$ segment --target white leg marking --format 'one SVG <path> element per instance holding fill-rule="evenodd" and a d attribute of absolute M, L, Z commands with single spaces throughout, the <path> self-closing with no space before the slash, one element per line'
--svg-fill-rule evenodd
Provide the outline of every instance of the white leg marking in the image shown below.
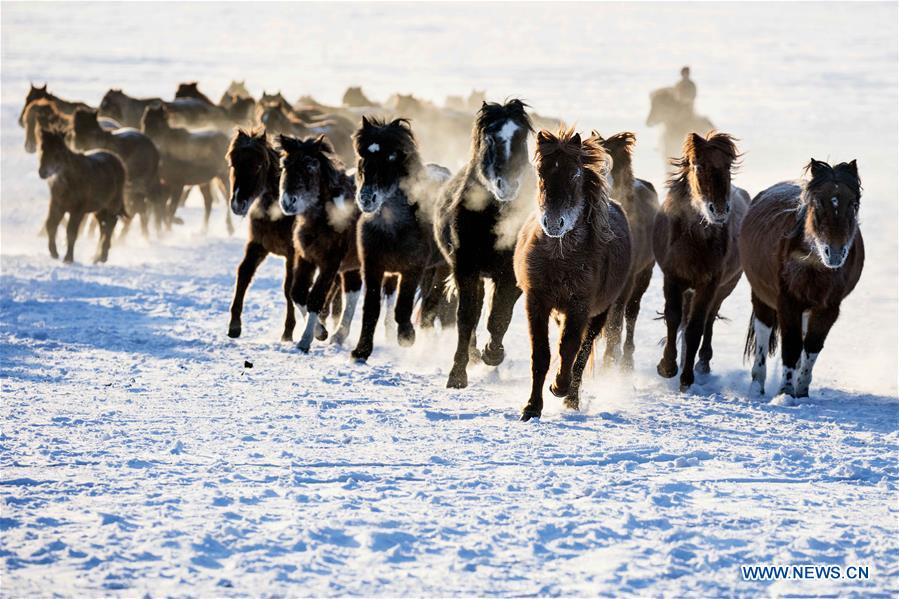
<path fill-rule="evenodd" d="M 800 370 L 797 381 L 796 388 L 797 395 L 803 397 L 808 395 L 808 391 L 812 378 L 812 372 L 819 353 L 806 354 L 803 350 Z"/>
<path fill-rule="evenodd" d="M 753 318 L 753 324 L 755 339 L 755 344 L 754 363 L 752 369 L 752 381 L 749 392 L 764 396 L 765 391 L 767 354 L 772 328 L 767 326 L 757 318 Z"/>
<path fill-rule="evenodd" d="M 344 297 L 344 307 L 339 326 L 333 335 L 331 336 L 330 343 L 338 344 L 342 344 L 344 340 L 348 337 L 360 293 L 358 290 L 353 292 L 347 292 Z"/>
<path fill-rule="evenodd" d="M 304 352 L 308 352 L 311 346 L 315 329 L 319 324 L 318 314 L 314 312 L 309 312 L 306 319 L 305 328 L 301 338 L 297 345 L 298 349 Z"/>
<path fill-rule="evenodd" d="M 808 324 L 810 315 L 810 311 L 807 310 L 802 313 L 802 335 L 804 341 L 808 330 Z"/>
<path fill-rule="evenodd" d="M 395 307 L 397 296 L 397 292 L 392 293 L 394 294 L 384 295 L 384 325 L 387 339 L 392 340 L 396 338 L 397 330 L 397 326 L 395 318 Z"/>
<path fill-rule="evenodd" d="M 782 373 L 782 383 L 778 394 L 785 394 L 795 396 L 794 386 L 795 376 L 795 368 L 784 366 Z"/>

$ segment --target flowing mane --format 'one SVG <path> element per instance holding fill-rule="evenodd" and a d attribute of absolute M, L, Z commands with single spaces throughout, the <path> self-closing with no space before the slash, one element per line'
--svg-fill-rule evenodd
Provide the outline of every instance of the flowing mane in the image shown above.
<path fill-rule="evenodd" d="M 635 134 L 631 132 L 623 132 L 604 138 L 595 130 L 591 132 L 609 155 L 612 160 L 611 172 L 613 180 L 613 185 L 622 189 L 631 190 L 634 180 L 632 159 L 636 138 Z"/>
<path fill-rule="evenodd" d="M 277 137 L 279 148 L 284 152 L 290 154 L 295 153 L 315 159 L 319 165 L 322 180 L 333 186 L 340 178 L 343 165 L 329 140 L 323 135 L 302 139 L 282 134 Z"/>
<path fill-rule="evenodd" d="M 479 144 L 484 132 L 493 126 L 511 119 L 517 124 L 530 132 L 534 131 L 531 120 L 526 111 L 527 104 L 518 99 L 514 99 L 504 104 L 489 102 L 484 102 L 476 116 L 472 134 L 475 144 Z"/>
<path fill-rule="evenodd" d="M 542 162 L 555 158 L 577 161 L 585 176 L 583 187 L 587 209 L 586 214 L 587 221 L 604 242 L 612 239 L 613 235 L 609 221 L 609 188 L 607 177 L 611 162 L 609 156 L 596 138 L 590 138 L 580 141 L 573 127 L 560 129 L 556 136 L 546 130 L 538 132 L 535 159 L 539 172 Z"/>

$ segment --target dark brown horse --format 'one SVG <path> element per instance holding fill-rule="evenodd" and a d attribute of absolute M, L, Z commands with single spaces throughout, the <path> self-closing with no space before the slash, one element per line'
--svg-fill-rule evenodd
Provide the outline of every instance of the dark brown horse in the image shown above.
<path fill-rule="evenodd" d="M 362 329 L 358 343 L 352 354 L 356 360 L 366 360 L 372 352 L 374 331 L 380 314 L 380 288 L 386 272 L 400 274 L 401 280 L 394 316 L 397 324 L 397 338 L 400 346 L 411 346 L 415 339 L 415 330 L 411 320 L 416 292 L 425 270 L 443 262 L 434 243 L 432 217 L 439 186 L 449 178 L 449 171 L 437 165 L 423 165 L 409 122 L 403 119 L 387 122 L 363 117 L 361 127 L 354 136 L 357 159 L 356 181 L 357 185 L 356 201 L 362 212 L 359 223 L 357 243 L 365 286 Z"/>
<path fill-rule="evenodd" d="M 834 165 L 812 159 L 806 169 L 812 176 L 807 183 L 785 182 L 768 188 L 754 199 L 743 222 L 739 243 L 742 265 L 751 286 L 753 312 L 746 344 L 746 356 L 754 354 L 752 373 L 752 392 L 765 394 L 766 354 L 772 354 L 776 348 L 778 328 L 782 339 L 783 375 L 779 393 L 797 397 L 807 397 L 813 368 L 830 330 L 838 317 L 842 300 L 854 289 L 861 275 L 865 256 L 864 244 L 858 223 L 861 185 L 855 160 Z"/>
<path fill-rule="evenodd" d="M 739 282 L 741 271 L 737 238 L 750 198 L 745 190 L 732 185 L 732 172 L 739 155 L 734 139 L 727 134 L 711 132 L 706 138 L 696 134 L 689 134 L 684 141 L 682 158 L 673 162 L 677 170 L 668 183 L 668 194 L 655 221 L 653 244 L 655 257 L 664 275 L 665 318 L 667 334 L 663 356 L 657 368 L 660 375 L 669 379 L 677 374 L 677 335 L 685 322 L 683 365 L 680 380 L 681 391 L 687 390 L 694 383 L 694 363 L 698 349 L 699 357 L 695 369 L 704 374 L 710 371 L 713 326 L 721 304 Z"/>
<path fill-rule="evenodd" d="M 143 115 L 147 108 L 164 104 L 163 100 L 157 97 L 151 98 L 134 98 L 127 95 L 120 89 L 111 89 L 102 97 L 98 114 L 118 120 L 123 126 L 140 128 Z"/>
<path fill-rule="evenodd" d="M 532 387 L 530 397 L 520 416 L 523 421 L 540 416 L 543 408 L 542 390 L 550 362 L 548 323 L 552 314 L 563 319 L 559 351 L 561 361 L 551 390 L 554 395 L 565 398 L 566 407 L 579 409 L 579 390 L 584 369 L 592 352 L 595 339 L 602 329 L 609 309 L 627 282 L 631 258 L 630 238 L 626 216 L 619 205 L 610 201 L 607 177 L 611 164 L 608 156 L 596 138 L 582 139 L 572 128 L 555 135 L 543 129 L 538 133 L 536 155 L 538 183 L 538 209 L 521 230 L 515 250 L 515 273 L 520 287 L 524 290 L 532 353 Z"/>
<path fill-rule="evenodd" d="M 283 134 L 300 138 L 324 135 L 344 164 L 352 164 L 355 158 L 353 151 L 352 138 L 354 127 L 351 121 L 339 118 L 328 118 L 324 120 L 312 122 L 306 122 L 286 109 L 279 103 L 270 102 L 264 105 L 260 104 L 257 108 L 257 117 L 260 123 L 272 134 Z"/>
<path fill-rule="evenodd" d="M 522 181 L 533 172 L 528 159 L 527 140 L 532 128 L 523 102 L 514 99 L 504 104 L 484 103 L 474 122 L 469 163 L 453 177 L 441 193 L 434 225 L 435 237 L 447 262 L 451 267 L 459 298 L 457 318 L 458 339 L 454 362 L 447 383 L 449 388 L 465 388 L 468 382 L 466 368 L 475 343 L 474 335 L 482 310 L 484 288 L 483 279 L 490 279 L 495 285 L 488 323 L 491 338 L 480 357 L 489 365 L 499 365 L 504 359 L 503 339 L 511 320 L 513 308 L 521 292 L 516 283 L 513 267 L 514 240 L 528 213 L 509 203 L 518 198 Z"/>
<path fill-rule="evenodd" d="M 99 248 L 93 262 L 106 262 L 112 236 L 118 217 L 128 217 L 124 206 L 125 168 L 118 156 L 106 151 L 96 151 L 81 153 L 73 151 L 65 144 L 65 133 L 43 129 L 40 133 L 40 159 L 39 174 L 42 179 L 48 179 L 50 191 L 50 206 L 45 226 L 48 237 L 49 252 L 53 258 L 58 258 L 56 243 L 57 228 L 64 214 L 68 213 L 67 234 L 67 251 L 63 261 L 70 264 L 74 258 L 74 247 L 82 220 L 87 214 L 94 213 L 100 227 Z"/>
<path fill-rule="evenodd" d="M 291 295 L 294 267 L 294 249 L 292 237 L 295 221 L 294 215 L 286 215 L 281 211 L 278 200 L 280 175 L 279 156 L 267 138 L 265 131 L 249 132 L 238 130 L 231 140 L 227 153 L 232 193 L 230 204 L 232 212 L 241 216 L 249 214 L 249 236 L 244 257 L 238 268 L 234 296 L 231 306 L 228 336 L 233 338 L 240 337 L 242 330 L 241 318 L 245 293 L 258 267 L 269 254 L 285 257 L 285 269 L 283 289 L 287 307 L 282 341 L 291 341 L 296 322 Z"/>
<path fill-rule="evenodd" d="M 195 82 L 180 83 L 175 93 L 175 98 L 194 98 L 204 102 L 205 104 L 214 105 L 211 99 L 199 90 L 198 86 L 198 82 L 194 81 Z"/>
<path fill-rule="evenodd" d="M 229 108 L 237 99 L 247 99 L 255 101 L 245 85 L 245 81 L 243 80 L 239 81 L 233 80 L 223 94 L 219 102 L 219 105 L 225 108 Z"/>
<path fill-rule="evenodd" d="M 204 230 L 208 229 L 213 200 L 211 184 L 215 179 L 225 188 L 228 180 L 226 155 L 229 145 L 229 138 L 223 133 L 213 129 L 192 131 L 171 126 L 167 119 L 168 109 L 163 105 L 156 105 L 147 109 L 142 122 L 142 131 L 153 140 L 161 155 L 161 176 L 169 193 L 169 200 L 167 208 L 167 221 L 171 222 L 180 203 L 184 187 L 199 185 L 204 199 Z M 230 211 L 225 210 L 227 227 L 229 234 L 233 232 Z"/>
<path fill-rule="evenodd" d="M 18 123 L 23 128 L 25 124 L 24 116 L 27 108 L 30 103 L 36 100 L 43 99 L 49 100 L 53 102 L 58 112 L 64 115 L 71 116 L 77 108 L 92 108 L 83 102 L 75 101 L 68 101 L 54 95 L 47 90 L 47 83 L 40 87 L 38 87 L 32 84 L 27 95 L 18 119 Z"/>
<path fill-rule="evenodd" d="M 355 185 L 352 177 L 346 174 L 329 143 L 324 136 L 302 140 L 282 135 L 278 137 L 281 151 L 280 205 L 284 214 L 295 215 L 294 243 L 296 260 L 292 298 L 300 305 L 306 305 L 308 310 L 306 326 L 297 348 L 308 353 L 314 335 L 318 332 L 320 337 L 327 297 L 338 276 L 342 274 L 345 299 L 343 313 L 338 329 L 331 338 L 331 343 L 342 343 L 348 335 L 361 287 L 360 265 L 356 247 L 356 227 L 360 212 L 354 201 Z M 310 290 L 308 283 L 317 269 L 317 274 Z"/>
<path fill-rule="evenodd" d="M 634 336 L 635 324 L 639 313 L 641 300 L 651 280 L 654 263 L 652 240 L 655 219 L 659 209 L 658 195 L 652 184 L 647 181 L 634 178 L 631 154 L 636 140 L 633 133 L 623 132 L 604 139 L 594 130 L 595 135 L 612 160 L 611 181 L 611 197 L 620 204 L 628 218 L 633 254 L 629 279 L 622 294 L 609 312 L 603 334 L 606 341 L 604 360 L 606 366 L 619 362 L 624 370 L 633 370 Z M 626 333 L 622 351 L 621 344 L 622 328 L 626 320 Z"/>
<path fill-rule="evenodd" d="M 140 215 L 141 229 L 145 237 L 149 235 L 148 224 L 151 215 L 155 217 L 157 232 L 161 229 L 165 215 L 165 198 L 160 183 L 159 167 L 160 155 L 151 139 L 136 129 L 126 128 L 110 131 L 104 130 L 99 124 L 97 111 L 78 108 L 74 113 L 72 131 L 73 146 L 79 150 L 105 149 L 120 157 L 126 167 L 127 175 L 125 190 L 125 203 L 127 212 L 132 216 Z"/>
<path fill-rule="evenodd" d="M 31 102 L 26 106 L 23 119 L 26 132 L 25 141 L 25 150 L 29 153 L 35 153 L 37 149 L 37 143 L 38 131 L 42 128 L 70 132 L 72 125 L 73 115 L 63 113 L 59 111 L 54 100 L 42 98 Z M 112 118 L 102 117 L 97 119 L 98 124 L 103 130 L 110 131 L 120 128 L 120 124 Z"/>

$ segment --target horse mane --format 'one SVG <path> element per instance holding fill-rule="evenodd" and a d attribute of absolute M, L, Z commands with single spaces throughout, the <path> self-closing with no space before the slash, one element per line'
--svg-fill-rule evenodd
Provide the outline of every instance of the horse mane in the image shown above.
<path fill-rule="evenodd" d="M 670 188 L 683 191 L 688 184 L 688 174 L 694 162 L 700 157 L 709 159 L 715 167 L 726 168 L 733 174 L 739 166 L 739 161 L 742 156 L 736 146 L 736 138 L 726 133 L 719 133 L 713 130 L 707 133 L 705 137 L 697 133 L 688 134 L 685 138 L 683 145 L 683 152 L 681 158 L 671 158 L 669 163 L 675 169 L 667 182 Z"/>
<path fill-rule="evenodd" d="M 98 111 L 93 109 L 87 109 L 78 107 L 74 112 L 72 118 L 72 125 L 74 130 L 77 131 L 80 129 L 83 131 L 93 131 L 102 130 L 98 121 Z"/>
<path fill-rule="evenodd" d="M 340 179 L 342 163 L 337 156 L 333 147 L 329 140 L 323 135 L 301 139 L 293 136 L 281 134 L 277 138 L 280 149 L 285 153 L 289 154 L 295 152 L 313 158 L 318 161 L 321 170 L 322 180 L 326 180 L 332 185 L 336 185 Z"/>
<path fill-rule="evenodd" d="M 844 162 L 831 166 L 829 163 L 812 158 L 804 169 L 804 173 L 812 175 L 804 187 L 802 193 L 803 203 L 807 204 L 807 194 L 827 183 L 843 183 L 853 191 L 857 197 L 860 196 L 862 187 L 855 159 L 848 163 Z"/>
<path fill-rule="evenodd" d="M 68 153 L 73 153 L 68 147 L 66 143 L 66 131 L 52 126 L 48 128 L 40 127 L 38 131 L 38 135 L 40 142 L 41 153 L 48 144 L 55 144 L 59 147 L 64 149 Z"/>
<path fill-rule="evenodd" d="M 362 116 L 362 126 L 353 134 L 353 140 L 358 153 L 359 149 L 368 147 L 371 143 L 379 143 L 401 151 L 408 163 L 410 158 L 418 155 L 417 145 L 411 127 L 410 119 L 404 118 L 396 118 L 389 122 L 383 118 Z"/>
<path fill-rule="evenodd" d="M 555 135 L 545 129 L 538 132 L 535 159 L 539 173 L 541 161 L 560 155 L 563 159 L 576 160 L 584 173 L 584 193 L 587 206 L 587 220 L 602 241 L 610 241 L 613 237 L 609 219 L 609 190 L 607 175 L 611 162 L 609 156 L 596 138 L 592 137 L 582 140 L 573 127 L 563 128 Z"/>
<path fill-rule="evenodd" d="M 633 152 L 637 137 L 631 132 L 623 132 L 604 138 L 594 129 L 592 134 L 602 146 L 612 160 L 612 176 L 616 185 L 620 183 L 623 188 L 628 189 L 632 187 L 634 179 L 633 170 Z"/>
<path fill-rule="evenodd" d="M 259 127 L 249 130 L 238 128 L 231 140 L 226 155 L 226 159 L 230 162 L 234 153 L 242 149 L 260 149 L 270 156 L 274 156 L 277 162 L 277 152 L 269 141 L 264 127 Z"/>

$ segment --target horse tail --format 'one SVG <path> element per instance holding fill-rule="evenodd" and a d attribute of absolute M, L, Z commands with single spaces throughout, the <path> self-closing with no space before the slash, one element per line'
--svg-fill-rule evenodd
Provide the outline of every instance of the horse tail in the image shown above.
<path fill-rule="evenodd" d="M 754 328 L 754 322 L 756 318 L 755 312 L 753 308 L 750 316 L 745 344 L 743 354 L 744 362 L 748 360 L 754 356 L 756 344 L 756 336 Z M 768 356 L 772 356 L 777 352 L 779 331 L 777 320 L 776 319 L 771 329 L 767 352 Z"/>

